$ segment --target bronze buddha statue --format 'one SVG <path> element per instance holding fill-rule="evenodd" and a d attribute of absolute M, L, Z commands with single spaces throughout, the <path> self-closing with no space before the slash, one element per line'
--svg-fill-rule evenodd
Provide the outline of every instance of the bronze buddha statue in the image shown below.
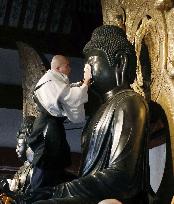
<path fill-rule="evenodd" d="M 148 203 L 145 196 L 148 185 L 148 163 L 147 150 L 148 128 L 148 109 L 146 101 L 140 95 L 136 93 L 130 88 L 130 84 L 134 81 L 136 72 L 136 57 L 134 48 L 127 39 L 124 31 L 115 26 L 104 25 L 95 29 L 90 40 L 86 45 L 84 49 L 85 59 L 86 63 L 91 64 L 93 85 L 91 86 L 99 95 L 103 102 L 94 115 L 90 119 L 83 130 L 82 137 L 82 157 L 81 166 L 79 174 L 79 178 L 65 183 L 60 184 L 50 190 L 50 199 L 45 201 L 41 201 L 42 197 L 35 203 L 40 204 L 63 204 L 65 203 L 78 204 L 82 203 L 95 204 L 104 199 L 111 198 L 116 198 L 125 204 L 138 203 Z"/>

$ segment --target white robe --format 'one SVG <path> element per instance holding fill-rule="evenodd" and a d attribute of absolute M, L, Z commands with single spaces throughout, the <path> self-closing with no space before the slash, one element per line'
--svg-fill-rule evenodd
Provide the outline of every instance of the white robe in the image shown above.
<path fill-rule="evenodd" d="M 40 88 L 35 91 L 35 94 L 42 106 L 53 116 L 59 117 L 63 116 L 67 116 L 67 117 L 71 122 L 76 123 L 84 122 L 85 120 L 85 114 L 84 105 L 88 100 L 88 96 L 87 92 L 88 90 L 88 86 L 84 84 L 82 86 L 76 87 L 78 86 L 72 87 L 70 86 L 68 77 L 65 75 L 61 73 L 52 70 L 48 70 L 44 76 L 40 79 L 36 86 L 37 87 L 42 84 L 43 84 Z"/>

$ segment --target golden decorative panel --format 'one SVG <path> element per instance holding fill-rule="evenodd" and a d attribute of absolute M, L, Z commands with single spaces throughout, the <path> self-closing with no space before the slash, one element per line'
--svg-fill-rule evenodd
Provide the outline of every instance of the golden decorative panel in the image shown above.
<path fill-rule="evenodd" d="M 23 98 L 23 118 L 27 117 L 28 116 L 33 116 L 37 117 L 39 114 L 39 112 L 37 106 L 34 101 L 33 96 L 35 87 L 39 79 L 43 76 L 46 71 L 46 67 L 44 66 L 41 58 L 39 55 L 33 48 L 26 44 L 21 42 L 18 42 L 17 44 L 19 52 L 20 60 L 21 60 L 22 72 L 22 78 Z"/>
<path fill-rule="evenodd" d="M 172 158 L 173 172 L 174 174 L 174 1 L 170 0 L 102 0 L 103 22 L 105 24 L 116 25 L 124 29 L 130 42 L 135 45 L 137 57 L 137 76 L 135 81 L 132 85 L 135 91 L 146 97 L 147 100 L 152 101 L 159 104 L 165 112 L 168 121 L 171 141 L 170 147 Z M 150 65 L 149 84 L 145 77 L 148 79 L 146 66 L 142 65 L 141 59 L 141 52 L 144 45 L 148 51 L 148 55 L 144 59 L 144 65 L 149 58 Z"/>

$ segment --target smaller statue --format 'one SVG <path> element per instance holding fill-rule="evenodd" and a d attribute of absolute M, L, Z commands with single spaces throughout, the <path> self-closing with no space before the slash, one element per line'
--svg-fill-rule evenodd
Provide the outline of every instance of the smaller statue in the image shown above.
<path fill-rule="evenodd" d="M 1 190 L 3 193 L 12 197 L 16 197 L 17 194 L 25 193 L 29 190 L 30 186 L 30 181 L 32 173 L 32 164 L 31 164 L 33 157 L 33 153 L 31 149 L 28 145 L 27 142 L 27 138 L 28 136 L 31 132 L 35 117 L 31 116 L 27 116 L 29 117 L 25 118 L 23 123 L 20 129 L 17 133 L 17 141 L 16 152 L 18 156 L 18 158 L 24 162 L 23 166 L 21 166 L 12 179 L 2 179 L 1 182 Z"/>
<path fill-rule="evenodd" d="M 18 156 L 18 158 L 25 162 L 24 163 L 16 173 L 11 181 L 7 180 L 9 181 L 9 189 L 14 192 L 19 192 L 23 193 L 27 191 L 27 190 L 30 185 L 30 180 L 32 173 L 32 164 L 31 164 L 33 157 L 33 152 L 29 146 L 28 147 L 27 138 L 28 136 L 31 132 L 35 117 L 29 116 L 25 119 L 24 118 L 24 122 L 21 127 L 21 128 L 17 134 L 17 143 L 16 152 Z"/>

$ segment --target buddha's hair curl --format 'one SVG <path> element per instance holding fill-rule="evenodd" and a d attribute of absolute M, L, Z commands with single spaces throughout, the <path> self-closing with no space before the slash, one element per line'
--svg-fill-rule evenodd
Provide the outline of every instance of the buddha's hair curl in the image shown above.
<path fill-rule="evenodd" d="M 90 51 L 94 49 L 102 50 L 106 54 L 108 62 L 111 67 L 114 66 L 117 52 L 120 51 L 127 54 L 129 61 L 129 66 L 131 66 L 135 74 L 136 60 L 136 56 L 134 47 L 127 39 L 127 37 L 125 31 L 118 27 L 113 25 L 103 25 L 99 27 L 98 27 L 93 31 L 91 39 L 85 46 L 83 50 L 83 53 L 86 54 Z"/>

